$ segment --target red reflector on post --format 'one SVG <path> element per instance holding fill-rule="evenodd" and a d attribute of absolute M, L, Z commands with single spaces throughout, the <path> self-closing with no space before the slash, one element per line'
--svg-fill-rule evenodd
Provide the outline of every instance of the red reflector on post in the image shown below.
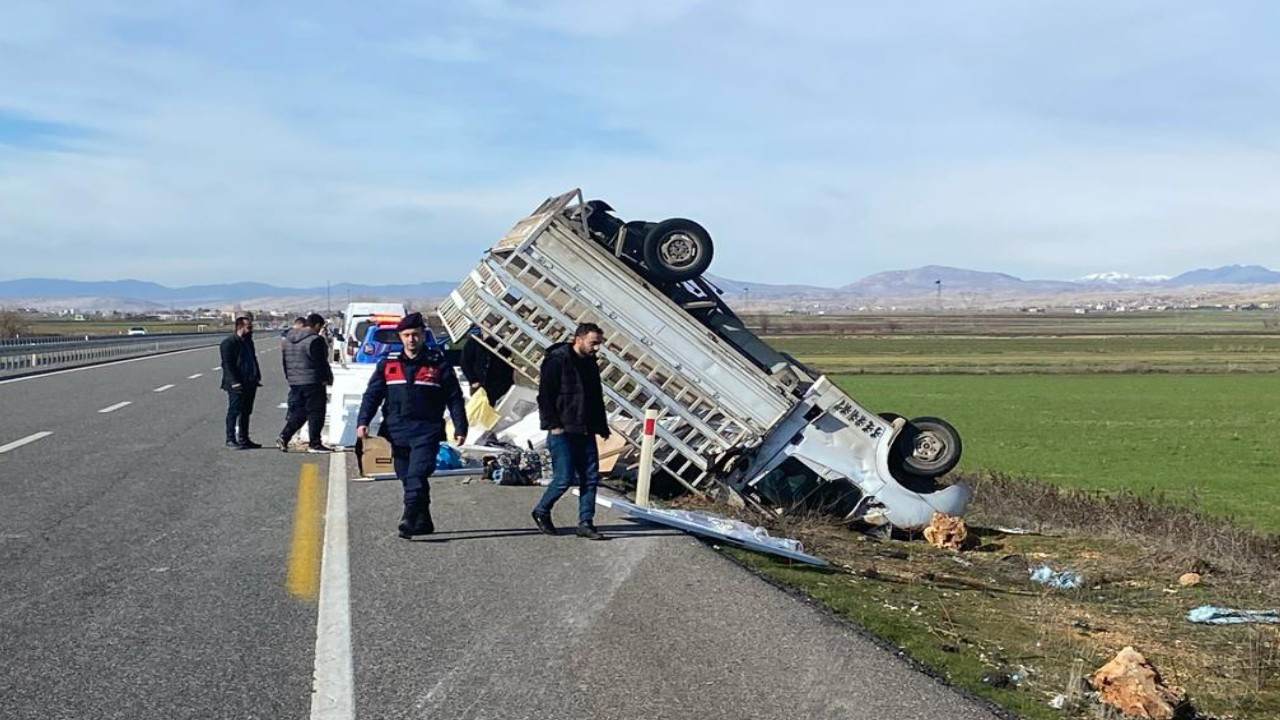
<path fill-rule="evenodd" d="M 653 419 L 646 419 L 644 425 L 643 435 L 651 436 L 655 435 L 656 421 Z"/>

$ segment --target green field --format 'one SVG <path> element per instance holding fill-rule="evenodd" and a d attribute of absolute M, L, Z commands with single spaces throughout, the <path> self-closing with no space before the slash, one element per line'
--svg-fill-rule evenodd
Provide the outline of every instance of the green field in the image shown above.
<path fill-rule="evenodd" d="M 744 314 L 743 318 L 751 329 L 763 335 L 813 335 L 832 336 L 853 335 L 886 336 L 953 335 L 1035 336 L 1187 334 L 1274 334 L 1280 331 L 1280 310 L 1271 308 L 1255 311 L 1195 310 L 1076 314 L 1069 312 L 1030 313 L 1008 312 L 908 312 L 887 314 L 859 313 L 844 315 L 778 315 Z"/>
<path fill-rule="evenodd" d="M 1003 315 L 873 316 L 824 319 L 774 318 L 763 323 L 782 333 L 765 336 L 769 343 L 832 377 L 856 399 L 873 411 L 942 416 L 960 429 L 965 449 L 959 470 L 988 470 L 1030 477 L 1084 489 L 1154 491 L 1175 502 L 1192 502 L 1209 512 L 1234 518 L 1248 527 L 1280 533 L 1280 377 L 1280 339 L 1274 312 L 1201 312 L 1174 314 L 1086 316 Z M 860 334 L 878 328 L 886 334 Z"/>
<path fill-rule="evenodd" d="M 1280 372 L 1280 335 L 1208 334 L 1112 335 L 1030 336 L 769 336 L 770 344 L 828 373 L 1010 373 L 1133 373 L 1156 372 L 1191 373 Z"/>
<path fill-rule="evenodd" d="M 858 401 L 876 412 L 891 411 L 908 416 L 933 415 L 945 418 L 959 429 L 965 444 L 960 470 L 994 470 L 1052 481 L 1067 486 L 1103 490 L 1155 490 L 1175 501 L 1194 501 L 1209 512 L 1235 517 L 1245 526 L 1280 533 L 1280 403 L 1280 376 L 1264 374 L 1240 375 L 1034 375 L 1008 376 L 940 375 L 910 376 L 837 376 L 836 381 Z"/>

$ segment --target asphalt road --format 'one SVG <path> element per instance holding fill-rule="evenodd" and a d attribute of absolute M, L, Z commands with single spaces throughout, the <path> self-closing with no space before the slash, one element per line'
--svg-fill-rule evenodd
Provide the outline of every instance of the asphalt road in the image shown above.
<path fill-rule="evenodd" d="M 527 514 L 539 491 L 442 478 L 433 484 L 437 535 L 409 543 L 394 535 L 400 500 L 397 482 L 345 482 L 356 473 L 350 456 L 336 455 L 336 487 L 347 489 L 349 543 L 326 550 L 349 561 L 349 606 L 292 587 L 289 571 L 320 539 L 294 529 L 320 502 L 307 502 L 305 467 L 327 485 L 329 458 L 264 450 L 241 452 L 224 449 L 216 348 L 0 385 L 0 450 L 0 509 L 0 718 L 311 718 L 319 606 L 340 607 L 349 622 L 354 718 L 986 718 L 992 714 L 909 667 L 842 624 L 765 583 L 685 535 L 601 514 L 597 522 L 613 539 L 602 542 L 535 534 Z M 253 434 L 260 442 L 272 440 L 282 421 L 284 388 L 276 354 L 261 353 L 267 384 L 259 394 Z M 555 509 L 558 523 L 571 526 L 577 499 L 569 496 Z M 52 433 L 13 448 L 13 443 L 45 432 Z"/>

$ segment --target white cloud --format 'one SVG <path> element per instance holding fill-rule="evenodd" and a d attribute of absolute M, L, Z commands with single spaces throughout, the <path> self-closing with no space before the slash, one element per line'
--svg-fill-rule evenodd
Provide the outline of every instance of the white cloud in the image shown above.
<path fill-rule="evenodd" d="M 387 3 L 373 8 L 256 6 L 233 11 L 220 4 L 15 2 L 0 7 L 0 119 L 13 114 L 80 129 L 51 149 L 0 138 L 0 248 L 6 277 L 41 275 L 93 278 L 134 276 L 174 284 L 242 279 L 287 281 L 299 257 L 358 244 L 398 258 L 385 268 L 343 268 L 333 281 L 406 282 L 460 277 L 484 248 L 544 197 L 578 185 L 635 218 L 693 217 L 711 229 L 719 244 L 714 273 L 751 280 L 843 284 L 875 271 L 938 263 L 1059 279 L 1107 269 L 1146 274 L 1237 262 L 1278 266 L 1275 111 L 1280 108 L 1280 62 L 1264 7 L 1133 3 L 940 5 L 692 0 L 669 3 L 483 0 L 451 4 Z"/>

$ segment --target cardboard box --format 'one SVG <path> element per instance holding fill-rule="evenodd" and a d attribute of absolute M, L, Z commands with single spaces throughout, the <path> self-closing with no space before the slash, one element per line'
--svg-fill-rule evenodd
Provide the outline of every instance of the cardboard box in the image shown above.
<path fill-rule="evenodd" d="M 369 478 L 380 477 L 395 477 L 390 442 L 383 437 L 371 436 L 362 440 L 358 439 L 355 446 L 358 466 L 361 477 Z"/>
<path fill-rule="evenodd" d="M 613 430 L 608 441 L 596 436 L 599 462 L 598 471 L 603 475 L 612 472 L 620 456 L 628 449 L 628 445 L 621 432 Z"/>

